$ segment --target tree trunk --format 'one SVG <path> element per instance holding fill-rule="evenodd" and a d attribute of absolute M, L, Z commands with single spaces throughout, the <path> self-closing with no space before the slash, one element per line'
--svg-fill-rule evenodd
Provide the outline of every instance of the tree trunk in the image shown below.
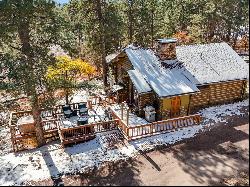
<path fill-rule="evenodd" d="M 152 6 L 151 15 L 151 46 L 153 49 L 154 45 L 154 10 Z"/>
<path fill-rule="evenodd" d="M 21 50 L 24 56 L 27 56 L 23 58 L 23 62 L 27 64 L 27 66 L 29 69 L 30 73 L 27 78 L 26 84 L 32 84 L 25 87 L 29 89 L 30 90 L 24 90 L 29 94 L 27 95 L 32 97 L 31 103 L 32 105 L 32 112 L 34 120 L 35 125 L 35 129 L 38 143 L 38 146 L 41 146 L 45 144 L 45 141 L 43 133 L 43 128 L 41 123 L 40 112 L 41 114 L 40 109 L 38 101 L 38 97 L 36 91 L 36 83 L 35 73 L 33 67 L 34 64 L 32 48 L 30 44 L 30 34 L 29 21 L 27 20 L 21 20 L 18 26 L 18 36 L 21 42 Z"/>
<path fill-rule="evenodd" d="M 128 0 L 129 12 L 128 18 L 129 20 L 129 26 L 128 30 L 129 38 L 129 43 L 131 44 L 133 41 L 133 14 L 132 10 L 133 4 L 133 0 Z"/>
<path fill-rule="evenodd" d="M 68 77 L 68 73 L 66 70 L 65 75 L 65 89 L 64 87 L 65 95 L 65 99 L 67 106 L 69 103 L 69 93 L 68 88 L 69 90 L 68 85 L 68 81 L 67 83 Z"/>
<path fill-rule="evenodd" d="M 35 126 L 36 137 L 37 139 L 38 145 L 39 147 L 45 145 L 46 141 L 45 141 L 43 128 L 42 121 L 40 115 L 41 117 L 41 112 L 38 102 L 38 97 L 35 95 L 32 102 L 33 103 L 32 108 L 32 112 L 34 120 Z"/>
<path fill-rule="evenodd" d="M 99 24 L 99 31 L 100 43 L 101 57 L 103 72 L 103 79 L 104 87 L 106 88 L 108 85 L 107 75 L 108 73 L 106 59 L 106 48 L 105 43 L 106 45 L 105 36 L 104 21 L 102 13 L 101 0 L 95 0 L 95 4 L 96 12 Z"/>
<path fill-rule="evenodd" d="M 236 47 L 238 38 L 238 32 L 237 32 L 234 37 L 233 40 L 233 49 L 236 50 L 238 49 L 236 48 L 237 46 Z"/>
<path fill-rule="evenodd" d="M 227 42 L 230 42 L 231 33 L 231 29 L 230 28 L 232 27 L 229 26 L 227 30 L 226 39 Z"/>
<path fill-rule="evenodd" d="M 69 103 L 69 97 L 68 88 L 65 88 L 65 100 L 67 106 Z"/>

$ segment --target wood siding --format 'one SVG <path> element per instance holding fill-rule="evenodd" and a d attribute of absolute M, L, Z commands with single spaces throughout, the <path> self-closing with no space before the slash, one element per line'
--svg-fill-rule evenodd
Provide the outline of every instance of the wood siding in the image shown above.
<path fill-rule="evenodd" d="M 127 57 L 122 57 L 124 58 L 120 58 L 119 61 L 115 62 L 112 67 L 113 74 L 117 83 L 122 82 L 123 82 L 123 78 L 128 76 L 127 71 L 133 69 L 133 67 L 131 63 L 130 62 Z"/>
<path fill-rule="evenodd" d="M 160 98 L 160 108 L 159 112 L 162 114 L 158 117 L 162 120 L 164 120 L 172 118 L 171 116 L 172 102 L 172 97 L 170 98 Z M 180 115 L 178 116 L 186 116 L 188 114 L 189 102 L 190 95 L 184 95 L 180 96 L 181 101 L 180 105 Z"/>
<path fill-rule="evenodd" d="M 191 95 L 190 106 L 190 113 L 193 113 L 200 109 L 205 107 L 210 106 L 229 103 L 240 100 L 243 96 L 245 92 L 245 88 L 246 82 L 247 81 L 241 80 L 237 81 L 233 81 L 220 83 L 218 83 L 197 87 L 200 89 L 200 93 L 195 94 Z"/>

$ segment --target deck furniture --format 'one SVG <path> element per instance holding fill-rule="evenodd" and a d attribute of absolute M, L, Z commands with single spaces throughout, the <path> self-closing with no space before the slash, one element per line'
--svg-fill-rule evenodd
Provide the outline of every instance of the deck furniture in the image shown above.
<path fill-rule="evenodd" d="M 65 118 L 70 118 L 72 116 L 73 112 L 69 105 L 66 105 L 62 107 Z"/>
<path fill-rule="evenodd" d="M 83 125 L 88 124 L 88 116 L 82 115 L 81 117 L 80 115 L 77 121 L 78 126 L 79 125 Z"/>
<path fill-rule="evenodd" d="M 79 103 L 79 115 L 88 115 L 88 109 L 86 103 Z"/>

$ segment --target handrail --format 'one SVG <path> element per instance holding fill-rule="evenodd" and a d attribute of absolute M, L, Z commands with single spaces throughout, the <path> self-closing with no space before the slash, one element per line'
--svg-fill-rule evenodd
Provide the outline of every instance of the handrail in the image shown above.
<path fill-rule="evenodd" d="M 61 131 L 74 130 L 81 128 L 91 127 L 99 125 L 107 124 L 116 123 L 120 121 L 116 119 L 114 120 L 108 121 L 104 121 L 90 124 L 80 125 L 76 127 L 64 128 L 60 128 Z"/>
<path fill-rule="evenodd" d="M 161 132 L 166 132 L 172 129 L 176 129 L 181 127 L 177 126 L 182 122 L 189 119 L 193 119 L 194 122 L 196 122 L 191 124 L 194 125 L 197 123 L 200 123 L 201 119 L 201 116 L 198 114 L 194 114 L 196 115 L 184 116 L 179 118 L 175 118 L 161 121 L 145 124 L 141 125 L 137 125 L 132 127 L 130 127 L 127 129 L 128 133 L 128 139 L 130 140 L 137 137 L 143 137 L 152 135 L 157 134 Z M 134 133 L 136 130 L 136 136 Z M 131 131 L 132 135 L 129 134 Z M 164 127 L 163 129 L 161 128 Z M 142 132 L 145 131 L 147 132 Z M 160 131 L 159 129 L 160 127 Z M 171 128 L 168 128 L 169 127 Z"/>

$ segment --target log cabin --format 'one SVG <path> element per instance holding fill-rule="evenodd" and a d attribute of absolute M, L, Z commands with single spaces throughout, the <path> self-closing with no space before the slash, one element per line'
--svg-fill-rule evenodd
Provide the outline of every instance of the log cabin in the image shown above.
<path fill-rule="evenodd" d="M 161 39 L 155 40 L 155 44 L 153 48 L 144 48 L 132 45 L 128 46 L 116 54 L 109 55 L 106 59 L 109 67 L 110 72 L 110 89 L 118 85 L 119 89 L 115 89 L 117 96 L 118 102 L 126 101 L 140 117 L 144 117 L 144 108 L 147 106 L 153 106 L 156 110 L 156 120 L 162 120 L 184 116 L 197 112 L 199 109 L 210 106 L 229 103 L 242 100 L 246 90 L 247 82 L 249 78 L 249 65 L 226 43 L 220 43 L 202 44 L 182 46 L 176 46 L 177 39 L 171 38 L 167 39 Z"/>

